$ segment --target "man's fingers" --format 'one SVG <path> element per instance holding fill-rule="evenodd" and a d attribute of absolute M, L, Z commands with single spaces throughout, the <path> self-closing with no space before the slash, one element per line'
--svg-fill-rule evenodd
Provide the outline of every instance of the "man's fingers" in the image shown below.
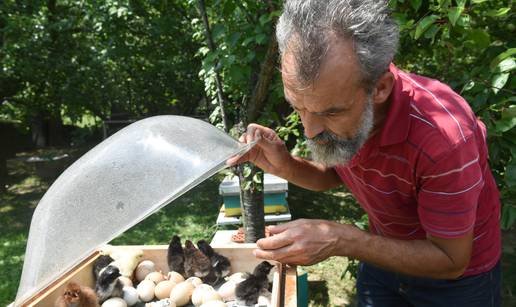
<path fill-rule="evenodd" d="M 299 219 L 285 223 L 276 225 L 273 225 L 267 226 L 267 228 L 271 234 L 278 234 L 283 232 L 290 228 L 293 228 L 298 226 L 306 222 L 306 220 L 302 219 Z"/>
<path fill-rule="evenodd" d="M 289 245 L 293 243 L 292 242 L 291 238 L 287 235 L 283 234 L 279 234 L 277 235 L 266 238 L 261 239 L 256 242 L 258 247 L 261 249 L 265 250 L 278 249 Z"/>
<path fill-rule="evenodd" d="M 253 254 L 258 258 L 267 260 L 271 260 L 288 263 L 288 259 L 296 255 L 292 255 L 291 250 L 291 245 L 290 245 L 274 250 L 269 250 L 257 249 L 253 251 Z"/>

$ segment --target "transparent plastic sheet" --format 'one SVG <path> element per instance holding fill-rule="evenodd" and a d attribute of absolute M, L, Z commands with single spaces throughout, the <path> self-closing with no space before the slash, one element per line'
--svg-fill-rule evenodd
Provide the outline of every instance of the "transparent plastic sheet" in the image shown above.
<path fill-rule="evenodd" d="M 100 247 L 225 167 L 227 158 L 246 152 L 252 145 L 243 145 L 208 123 L 192 118 L 177 116 L 157 116 L 139 121 L 123 129 L 92 149 L 66 170 L 54 183 L 39 202 L 32 219 L 21 279 L 14 306 L 19 306 L 60 277 Z"/>

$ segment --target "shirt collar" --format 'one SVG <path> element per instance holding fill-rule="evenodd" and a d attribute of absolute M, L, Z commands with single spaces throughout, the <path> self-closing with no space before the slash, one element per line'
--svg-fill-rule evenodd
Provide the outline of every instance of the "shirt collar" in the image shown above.
<path fill-rule="evenodd" d="M 401 79 L 399 75 L 399 70 L 395 65 L 391 63 L 389 69 L 391 73 L 393 73 L 395 79 L 392 91 L 389 98 L 391 104 L 383 127 L 380 132 L 380 146 L 386 146 L 399 143 L 407 139 L 409 129 L 410 119 L 409 121 L 410 104 L 413 94 L 413 89 L 410 84 Z"/>

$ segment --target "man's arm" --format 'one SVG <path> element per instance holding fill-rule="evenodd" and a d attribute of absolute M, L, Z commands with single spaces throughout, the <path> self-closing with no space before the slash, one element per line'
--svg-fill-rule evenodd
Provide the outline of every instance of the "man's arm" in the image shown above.
<path fill-rule="evenodd" d="M 255 250 L 255 255 L 260 258 L 275 260 L 290 264 L 309 265 L 319 262 L 332 256 L 345 256 L 367 262 L 389 270 L 415 276 L 443 279 L 453 279 L 462 275 L 470 260 L 472 241 L 472 230 L 460 238 L 444 239 L 429 236 L 426 240 L 417 240 L 407 241 L 377 236 L 361 230 L 353 226 L 322 220 L 298 220 L 269 228 L 273 236 L 266 239 L 262 239 L 257 242 L 259 249 Z"/>
<path fill-rule="evenodd" d="M 452 279 L 460 277 L 464 272 L 470 261 L 472 245 L 472 230 L 460 238 L 444 239 L 430 236 L 425 240 L 401 240 L 375 235 L 361 231 L 361 233 L 351 240 L 356 243 L 345 242 L 344 240 L 337 245 L 336 255 L 343 255 L 349 252 L 351 257 L 373 264 L 388 270 L 415 276 L 442 279 Z M 347 244 L 353 247 L 349 248 L 342 247 Z M 342 233 L 347 230 L 341 229 Z"/>
<path fill-rule="evenodd" d="M 318 163 L 294 156 L 292 156 L 289 165 L 282 170 L 284 171 L 279 173 L 279 176 L 296 185 L 314 191 L 325 191 L 340 186 L 342 182 L 334 168 L 326 167 Z"/>

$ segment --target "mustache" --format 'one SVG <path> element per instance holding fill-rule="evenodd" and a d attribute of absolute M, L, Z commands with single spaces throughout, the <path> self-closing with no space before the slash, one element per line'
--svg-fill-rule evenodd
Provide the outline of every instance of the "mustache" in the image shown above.
<path fill-rule="evenodd" d="M 329 142 L 333 143 L 346 142 L 352 140 L 343 137 L 339 137 L 339 136 L 331 132 L 327 131 L 324 131 L 311 138 L 307 138 L 307 140 L 315 142 Z"/>

